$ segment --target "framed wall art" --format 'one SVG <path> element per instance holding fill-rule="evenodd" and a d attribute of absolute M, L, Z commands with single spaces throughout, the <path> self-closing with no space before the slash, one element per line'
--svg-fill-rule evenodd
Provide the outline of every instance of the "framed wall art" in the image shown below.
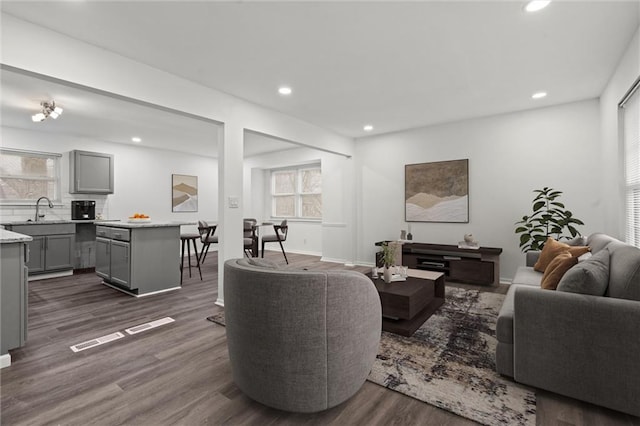
<path fill-rule="evenodd" d="M 178 174 L 172 174 L 172 212 L 198 212 L 198 189 L 197 176 L 184 175 Z"/>
<path fill-rule="evenodd" d="M 456 160 L 405 165 L 405 222 L 434 222 L 469 223 L 469 184 L 468 159 Z"/>

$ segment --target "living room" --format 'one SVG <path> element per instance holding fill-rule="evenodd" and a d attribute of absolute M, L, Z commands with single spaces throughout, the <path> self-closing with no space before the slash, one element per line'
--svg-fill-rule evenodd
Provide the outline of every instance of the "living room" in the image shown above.
<path fill-rule="evenodd" d="M 246 176 L 256 176 L 252 171 L 283 165 L 260 157 L 245 159 L 242 150 L 248 131 L 306 145 L 290 152 L 287 159 L 299 163 L 321 159 L 323 170 L 323 201 L 327 203 L 322 220 L 312 231 L 301 230 L 299 234 L 311 235 L 306 241 L 292 242 L 288 248 L 294 252 L 315 254 L 345 264 L 372 265 L 376 250 L 375 241 L 398 239 L 401 230 L 410 228 L 415 241 L 457 245 L 464 235 L 472 232 L 482 245 L 502 248 L 500 278 L 507 284 L 523 261 L 513 224 L 530 209 L 533 190 L 549 185 L 563 191 L 563 201 L 586 225 L 579 230 L 587 235 L 597 231 L 619 236 L 623 235 L 624 220 L 621 216 L 622 197 L 619 188 L 621 166 L 618 141 L 618 102 L 640 74 L 637 2 L 629 2 L 635 4 L 635 18 L 625 21 L 625 45 L 618 45 L 609 64 L 611 72 L 598 91 L 559 103 L 528 100 L 530 107 L 485 112 L 471 117 L 422 125 L 411 125 L 369 136 L 361 132 L 353 136 L 343 136 L 337 132 L 237 98 L 110 51 L 22 19 L 19 11 L 3 10 L 3 66 L 27 71 L 206 118 L 221 124 L 220 157 L 192 165 L 201 176 L 200 185 L 207 198 L 197 215 L 180 216 L 191 220 L 205 217 L 226 225 L 220 229 L 227 241 L 235 241 L 243 216 L 265 217 L 264 210 Z M 404 215 L 404 165 L 457 159 L 469 159 L 469 222 L 463 224 L 441 223 L 406 223 Z M 235 242 L 220 248 L 219 260 L 242 256 L 241 245 Z M 123 217 L 130 214 L 128 199 L 119 204 L 110 201 L 108 213 Z M 224 208 L 228 197 L 242 196 L 243 210 Z M 3 129 L 3 146 L 9 146 L 18 131 Z M 175 218 L 158 205 L 149 212 L 156 217 Z M 169 159 L 165 158 L 165 167 L 158 175 L 172 173 Z M 40 150 L 44 144 L 34 142 L 22 148 Z M 221 298 L 224 272 L 218 271 Z M 147 182 L 143 180 L 137 192 L 144 193 Z M 121 148 L 124 157 L 135 148 Z M 53 58 L 50 46 L 57 46 Z M 529 99 L 530 92 L 520 94 Z"/>

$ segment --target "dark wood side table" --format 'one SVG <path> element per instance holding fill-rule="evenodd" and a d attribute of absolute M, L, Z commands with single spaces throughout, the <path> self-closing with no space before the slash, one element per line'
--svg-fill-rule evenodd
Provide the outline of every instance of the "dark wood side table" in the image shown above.
<path fill-rule="evenodd" d="M 427 271 L 410 271 L 409 274 L 414 276 L 408 276 L 406 280 L 386 284 L 382 278 L 372 280 L 377 289 L 381 299 L 383 319 L 382 324 L 382 330 L 406 336 L 411 336 L 445 301 L 445 282 L 443 273 Z"/>

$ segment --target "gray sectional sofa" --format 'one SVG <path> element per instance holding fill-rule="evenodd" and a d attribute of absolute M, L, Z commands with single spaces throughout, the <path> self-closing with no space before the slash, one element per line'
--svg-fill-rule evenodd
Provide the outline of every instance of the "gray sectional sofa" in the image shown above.
<path fill-rule="evenodd" d="M 515 381 L 640 417 L 640 250 L 599 232 L 588 237 L 586 244 L 591 247 L 592 258 L 579 263 L 568 271 L 558 285 L 558 291 L 540 289 L 541 273 L 532 269 L 537 253 L 527 253 L 527 266 L 518 269 L 499 314 L 496 331 L 498 342 L 496 353 L 496 366 L 499 373 L 512 377 Z M 609 264 L 604 276 L 602 264 L 594 272 L 590 269 L 595 258 Z"/>
<path fill-rule="evenodd" d="M 316 412 L 338 405 L 356 393 L 364 383 L 376 357 L 381 335 L 381 305 L 378 293 L 372 281 L 363 274 L 353 271 L 312 271 L 279 269 L 275 264 L 263 259 L 245 259 L 227 260 L 224 265 L 225 276 L 224 291 L 226 330 L 230 362 L 235 383 L 249 397 L 270 407 L 293 412 Z"/>

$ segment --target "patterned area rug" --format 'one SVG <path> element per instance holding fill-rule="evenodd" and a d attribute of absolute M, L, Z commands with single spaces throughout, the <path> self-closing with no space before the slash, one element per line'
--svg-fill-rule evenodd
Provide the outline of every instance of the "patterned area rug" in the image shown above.
<path fill-rule="evenodd" d="M 495 332 L 497 316 L 505 295 L 447 287 L 445 304 L 410 337 L 406 337 L 384 332 L 381 340 L 380 349 L 368 380 L 486 425 L 535 425 L 536 398 L 533 390 L 502 377 L 495 370 L 495 350 L 497 342 Z"/>
<path fill-rule="evenodd" d="M 497 316 L 505 295 L 447 287 L 445 304 L 411 337 L 404 337 L 383 331 L 379 353 L 367 380 L 486 425 L 536 425 L 536 398 L 533 390 L 502 377 L 495 370 L 495 328 Z M 207 318 L 214 322 L 224 326 L 224 313 Z"/>

